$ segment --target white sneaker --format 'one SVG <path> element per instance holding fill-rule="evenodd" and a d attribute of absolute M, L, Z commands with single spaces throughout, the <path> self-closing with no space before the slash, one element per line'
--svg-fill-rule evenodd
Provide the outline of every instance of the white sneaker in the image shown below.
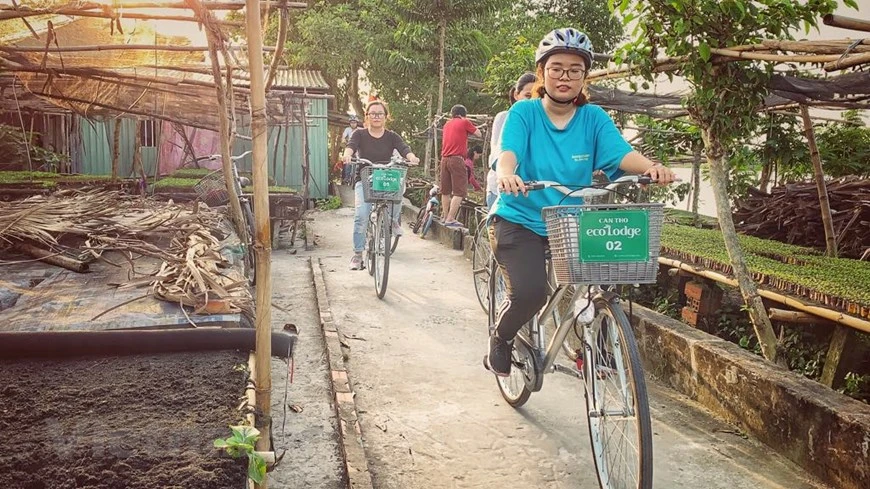
<path fill-rule="evenodd" d="M 392 226 L 392 232 L 394 236 L 399 237 L 403 235 L 403 229 L 400 223 L 396 223 L 394 222 Z"/>
<path fill-rule="evenodd" d="M 350 269 L 353 270 L 360 270 L 363 268 L 362 257 L 360 254 L 355 254 L 352 258 L 350 264 Z"/>

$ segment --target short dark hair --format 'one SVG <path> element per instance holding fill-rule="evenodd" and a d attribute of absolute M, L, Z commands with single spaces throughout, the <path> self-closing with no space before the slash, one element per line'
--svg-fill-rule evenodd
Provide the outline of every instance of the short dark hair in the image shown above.
<path fill-rule="evenodd" d="M 467 115 L 467 111 L 466 107 L 460 104 L 457 104 L 452 107 L 451 111 L 451 115 L 454 117 L 464 117 Z"/>
<path fill-rule="evenodd" d="M 470 159 L 473 159 L 475 153 L 479 153 L 482 154 L 482 148 L 479 146 L 474 145 L 476 146 L 469 146 L 467 153 L 467 157 Z"/>

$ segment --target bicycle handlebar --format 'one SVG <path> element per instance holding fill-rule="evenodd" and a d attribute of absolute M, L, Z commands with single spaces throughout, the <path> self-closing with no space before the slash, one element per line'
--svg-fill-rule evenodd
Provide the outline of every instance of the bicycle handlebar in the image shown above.
<path fill-rule="evenodd" d="M 658 181 L 645 175 L 631 175 L 621 177 L 614 181 L 604 187 L 594 186 L 593 185 L 572 189 L 558 182 L 552 181 L 530 181 L 524 182 L 525 188 L 530 191 L 551 188 L 555 189 L 567 196 L 584 197 L 591 197 L 604 196 L 621 186 L 631 184 L 650 185 Z"/>
<path fill-rule="evenodd" d="M 376 163 L 364 158 L 354 157 L 351 159 L 351 163 L 366 166 L 382 165 L 387 166 L 410 166 L 409 161 L 404 158 L 394 156 L 387 162 L 380 162 Z"/>

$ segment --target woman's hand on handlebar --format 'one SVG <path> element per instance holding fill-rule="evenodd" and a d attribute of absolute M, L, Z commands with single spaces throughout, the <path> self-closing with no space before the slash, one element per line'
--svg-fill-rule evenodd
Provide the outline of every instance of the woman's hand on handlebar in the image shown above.
<path fill-rule="evenodd" d="M 666 185 L 673 182 L 677 179 L 671 169 L 663 165 L 658 164 L 648 169 L 644 174 L 648 176 L 660 185 Z"/>
<path fill-rule="evenodd" d="M 406 159 L 410 165 L 415 165 L 413 166 L 419 165 L 420 161 L 418 157 L 412 154 L 409 154 Z"/>
<path fill-rule="evenodd" d="M 525 184 L 521 178 L 514 174 L 515 175 L 503 176 L 499 176 L 497 182 L 499 191 L 503 193 L 510 193 L 517 197 L 521 193 L 527 196 L 527 190 Z"/>

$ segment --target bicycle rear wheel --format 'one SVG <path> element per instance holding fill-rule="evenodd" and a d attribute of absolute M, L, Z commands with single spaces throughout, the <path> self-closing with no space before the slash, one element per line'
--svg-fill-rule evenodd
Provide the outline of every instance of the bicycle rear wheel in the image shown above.
<path fill-rule="evenodd" d="M 391 229 L 392 221 L 390 213 L 386 207 L 381 207 L 377 212 L 373 246 L 374 244 L 373 262 L 375 287 L 378 298 L 382 300 L 386 292 L 389 272 L 391 239 Z"/>
<path fill-rule="evenodd" d="M 596 315 L 592 323 L 586 327 L 584 333 L 586 345 L 584 363 L 584 378 L 587 385 L 586 394 L 587 414 L 591 444 L 600 487 L 604 489 L 651 489 L 653 470 L 652 433 L 647 392 L 637 344 L 627 317 L 617 301 L 599 297 L 594 300 Z"/>
<path fill-rule="evenodd" d="M 490 264 L 492 251 L 488 237 L 487 226 L 483 224 L 480 224 L 474 238 L 473 252 L 472 257 L 472 269 L 475 288 L 479 302 L 484 312 L 488 314 L 489 308 L 489 290 Z"/>
<path fill-rule="evenodd" d="M 253 286 L 256 284 L 256 255 L 254 249 L 255 235 L 254 218 L 250 201 L 245 200 L 242 204 L 243 216 L 246 222 L 246 227 L 248 235 L 248 244 L 245 256 L 245 262 L 248 273 L 249 284 Z"/>

